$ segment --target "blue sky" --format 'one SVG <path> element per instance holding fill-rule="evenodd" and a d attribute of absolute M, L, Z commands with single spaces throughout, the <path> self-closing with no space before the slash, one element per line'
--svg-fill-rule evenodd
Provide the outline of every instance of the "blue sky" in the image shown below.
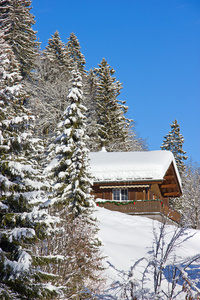
<path fill-rule="evenodd" d="M 71 31 L 75 33 L 80 43 L 82 52 L 86 60 L 86 70 L 96 67 L 104 57 L 114 69 L 117 80 L 123 83 L 123 88 L 118 100 L 126 100 L 129 107 L 128 117 L 134 119 L 136 127 L 142 138 L 147 138 L 150 151 L 160 149 L 164 137 L 171 129 L 170 125 L 176 118 L 180 126 L 181 132 L 185 139 L 183 147 L 189 157 L 200 163 L 200 0 L 194 0 L 70 0 L 33 0 L 31 11 L 35 17 L 36 23 L 34 27 L 43 49 L 55 31 L 59 31 L 62 41 L 66 43 Z"/>

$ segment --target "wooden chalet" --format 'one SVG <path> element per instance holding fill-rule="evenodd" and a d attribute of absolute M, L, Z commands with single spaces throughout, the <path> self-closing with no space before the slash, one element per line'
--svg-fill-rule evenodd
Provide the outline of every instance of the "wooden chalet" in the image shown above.
<path fill-rule="evenodd" d="M 98 205 L 113 210 L 115 210 L 135 215 L 144 215 L 150 218 L 162 221 L 165 219 L 168 223 L 180 221 L 180 214 L 169 207 L 169 197 L 180 197 L 182 193 L 181 182 L 180 176 L 173 155 L 170 151 L 159 150 L 157 151 L 135 152 L 109 152 L 103 151 L 90 153 L 90 160 L 91 172 L 94 179 L 93 187 L 93 194 Z"/>

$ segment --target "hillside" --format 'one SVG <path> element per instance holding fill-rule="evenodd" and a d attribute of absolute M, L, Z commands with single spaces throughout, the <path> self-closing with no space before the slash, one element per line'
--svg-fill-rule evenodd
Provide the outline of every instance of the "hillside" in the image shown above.
<path fill-rule="evenodd" d="M 142 291 L 146 293 L 143 299 L 154 299 L 153 294 L 154 281 L 153 278 L 153 268 L 149 267 L 146 279 L 151 279 L 146 281 L 142 289 L 141 284 L 141 280 L 144 269 L 152 258 L 152 246 L 155 240 L 155 236 L 159 237 L 161 223 L 149 219 L 144 217 L 132 216 L 117 212 L 110 211 L 103 208 L 97 207 L 96 215 L 99 222 L 99 236 L 103 242 L 103 254 L 106 256 L 105 263 L 106 268 L 105 273 L 107 280 L 107 289 L 111 285 L 117 287 L 107 292 L 113 294 L 114 299 L 132 299 L 131 296 L 123 298 L 121 294 L 123 289 L 121 284 L 130 291 L 130 286 L 131 280 L 135 285 L 135 292 L 138 296 L 138 299 L 141 299 Z M 196 286 L 196 291 L 192 290 L 191 295 L 195 298 L 200 288 L 200 270 L 199 272 L 200 261 L 193 264 L 186 269 L 187 272 L 183 271 L 185 264 L 190 258 L 200 254 L 200 231 L 189 229 L 182 231 L 180 238 L 176 241 L 172 250 L 168 256 L 165 263 L 161 253 L 157 257 L 157 272 L 160 268 L 159 261 L 163 261 L 163 278 L 160 290 L 169 293 L 171 287 L 170 283 L 171 279 L 170 272 L 170 265 L 175 265 L 180 269 L 189 283 L 190 281 L 190 286 Z M 160 243 L 164 253 L 175 231 L 180 229 L 174 226 L 166 225 L 164 229 L 165 230 L 163 243 Z M 185 299 L 186 292 L 182 292 L 175 297 L 178 292 L 182 290 L 183 279 L 176 286 L 174 293 L 174 298 L 169 299 Z M 128 277 L 127 275 L 130 268 L 138 260 L 144 256 L 147 260 L 142 260 L 133 271 L 133 277 Z M 162 292 L 159 299 L 168 299 L 161 296 Z M 112 283 L 119 281 L 116 285 Z M 122 271 L 122 273 L 117 271 L 116 269 Z M 112 264 L 115 268 L 109 265 Z"/>

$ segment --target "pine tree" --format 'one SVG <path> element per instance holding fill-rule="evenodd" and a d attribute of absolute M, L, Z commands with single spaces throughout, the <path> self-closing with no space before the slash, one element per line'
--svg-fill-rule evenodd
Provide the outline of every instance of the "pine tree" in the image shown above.
<path fill-rule="evenodd" d="M 27 90 L 31 96 L 28 104 L 32 111 L 38 116 L 37 121 L 37 132 L 39 136 L 44 138 L 51 137 L 66 107 L 66 98 L 69 92 L 69 83 L 71 76 L 70 61 L 64 48 L 64 44 L 61 40 L 57 30 L 52 37 L 48 41 L 46 48 L 37 59 L 34 74 L 25 82 Z"/>
<path fill-rule="evenodd" d="M 58 31 L 56 31 L 48 41 L 48 45 L 46 47 L 46 58 L 47 56 L 50 60 L 58 63 L 58 65 L 62 65 L 61 66 L 65 64 L 64 47 L 64 43 L 61 41 L 60 36 Z"/>
<path fill-rule="evenodd" d="M 17 60 L 20 64 L 21 74 L 24 77 L 28 75 L 33 68 L 35 60 L 38 54 L 38 46 L 39 44 L 36 40 L 36 33 L 31 26 L 35 24 L 34 17 L 30 12 L 31 8 L 31 0 L 0 0 L 0 13 L 1 15 L 0 28 L 4 33 L 4 40 L 10 44 Z"/>
<path fill-rule="evenodd" d="M 98 151 L 99 147 L 98 142 L 98 132 L 97 119 L 98 121 L 97 112 L 96 102 L 97 84 L 97 76 L 95 75 L 93 70 L 91 69 L 88 74 L 87 78 L 86 87 L 85 99 L 85 103 L 84 103 L 87 108 L 86 115 L 86 133 L 88 137 L 86 141 L 88 147 L 90 151 Z"/>
<path fill-rule="evenodd" d="M 85 105 L 87 105 L 86 99 L 87 89 L 87 73 L 85 70 L 85 65 L 86 63 L 85 58 L 81 51 L 81 47 L 78 39 L 74 33 L 71 33 L 67 43 L 65 46 L 65 54 L 68 59 L 69 64 L 68 65 L 70 72 L 77 69 L 79 71 L 82 78 L 82 89 L 84 97 L 83 98 L 83 103 L 86 108 L 89 108 Z"/>
<path fill-rule="evenodd" d="M 47 177 L 53 188 L 51 196 L 51 200 L 47 202 L 52 215 L 59 215 L 62 220 L 58 226 L 57 235 L 52 237 L 50 243 L 54 245 L 49 254 L 63 255 L 62 265 L 57 266 L 60 276 L 58 283 L 66 287 L 65 294 L 68 299 L 78 298 L 85 299 L 89 295 L 84 294 L 83 287 L 85 286 L 90 289 L 95 290 L 98 279 L 101 262 L 99 254 L 98 241 L 95 236 L 97 231 L 96 222 L 92 219 L 91 214 L 94 203 L 91 194 L 91 179 L 88 170 L 88 151 L 85 145 L 85 108 L 82 104 L 82 95 L 83 97 L 81 76 L 78 71 L 72 71 L 73 76 L 72 87 L 69 93 L 67 101 L 69 105 L 64 112 L 62 119 L 57 128 L 55 139 L 49 148 L 48 164 L 46 168 Z M 50 271 L 56 273 L 56 268 Z"/>
<path fill-rule="evenodd" d="M 34 243 L 44 240 L 47 234 L 47 224 L 54 223 L 54 219 L 49 216 L 45 211 L 39 209 L 38 204 L 42 202 L 43 194 L 42 189 L 46 187 L 42 180 L 38 167 L 38 156 L 41 150 L 38 140 L 34 140 L 32 129 L 34 118 L 23 106 L 24 100 L 27 96 L 23 89 L 19 67 L 10 45 L 5 42 L 1 34 L 0 43 L 0 146 L 0 299 L 35 299 L 43 298 L 48 296 L 52 299 L 54 292 L 48 289 L 45 284 L 47 280 L 51 280 L 52 276 L 43 272 L 41 264 L 45 264 L 45 258 L 38 255 L 34 256 L 33 247 Z"/>
<path fill-rule="evenodd" d="M 124 116 L 128 109 L 125 105 L 125 101 L 120 101 L 116 99 L 120 93 L 122 86 L 120 82 L 115 80 L 117 79 L 113 76 L 115 72 L 113 68 L 110 67 L 105 59 L 103 59 L 98 68 L 95 69 L 95 73 L 98 78 L 98 83 L 96 95 L 95 99 L 96 101 L 96 106 L 98 130 L 99 142 L 99 149 L 105 146 L 108 151 L 127 151 L 129 148 L 130 138 L 129 133 L 131 121 Z"/>
<path fill-rule="evenodd" d="M 22 79 L 19 73 L 19 65 L 15 58 L 14 54 L 10 46 L 6 43 L 4 39 L 4 35 L 2 31 L 0 31 L 0 64 L 0 94 L 1 104 L 8 105 L 11 103 L 9 102 L 16 100 L 25 98 L 25 94 L 21 88 L 21 79 Z M 1 112 L 3 115 L 3 110 Z"/>
<path fill-rule="evenodd" d="M 49 69 L 47 73 L 46 71 L 46 80 L 55 81 L 57 77 L 61 73 L 65 72 L 65 76 L 69 77 L 69 72 L 71 71 L 70 66 L 70 59 L 67 52 L 64 47 L 64 43 L 61 40 L 58 31 L 56 31 L 48 41 L 48 44 L 44 52 L 44 57 L 49 60 Z"/>
<path fill-rule="evenodd" d="M 80 48 L 81 50 L 80 44 L 75 34 L 73 33 L 71 33 L 65 48 L 69 58 L 70 58 L 71 62 L 71 67 L 72 69 L 76 69 L 81 73 L 82 77 L 85 72 L 85 60 L 84 55 L 81 53 Z M 82 79 L 83 81 L 83 78 Z"/>
<path fill-rule="evenodd" d="M 57 180 L 56 187 L 58 186 L 57 193 L 65 201 L 67 200 L 75 214 L 76 215 L 80 214 L 84 209 L 84 207 L 90 206 L 91 200 L 90 202 L 91 197 L 90 192 L 91 180 L 88 171 L 88 163 L 87 159 L 88 155 L 88 151 L 85 145 L 85 119 L 84 114 L 86 109 L 82 104 L 82 100 L 83 94 L 82 89 L 81 74 L 77 71 L 73 71 L 73 77 L 74 75 L 72 86 L 67 99 L 69 105 L 64 112 L 63 116 L 63 120 L 58 124 L 57 135 L 51 152 L 50 157 L 56 156 L 59 160 L 53 174 L 56 175 Z"/>
<path fill-rule="evenodd" d="M 174 120 L 173 124 L 170 124 L 171 128 L 171 130 L 165 137 L 164 135 L 164 140 L 161 147 L 162 150 L 168 150 L 172 152 L 174 156 L 180 175 L 181 175 L 181 177 L 185 170 L 185 167 L 184 160 L 188 159 L 187 158 L 187 156 L 185 156 L 186 152 L 183 149 L 184 138 L 180 132 L 180 125 L 178 124 L 176 118 L 175 121 Z"/>

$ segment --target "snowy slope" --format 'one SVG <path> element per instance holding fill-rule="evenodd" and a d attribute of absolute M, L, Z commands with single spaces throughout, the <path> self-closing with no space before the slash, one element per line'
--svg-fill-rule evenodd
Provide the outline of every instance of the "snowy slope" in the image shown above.
<path fill-rule="evenodd" d="M 133 216 L 128 215 L 118 212 L 114 212 L 103 208 L 97 207 L 96 216 L 99 221 L 99 226 L 100 230 L 98 235 L 102 240 L 104 245 L 103 248 L 103 254 L 107 256 L 105 260 L 105 266 L 109 268 L 105 272 L 108 279 L 108 285 L 115 280 L 123 280 L 118 276 L 118 272 L 111 267 L 109 267 L 109 262 L 119 270 L 123 270 L 128 271 L 135 262 L 142 257 L 148 257 L 147 252 L 152 249 L 152 244 L 154 239 L 153 228 L 158 232 L 161 225 L 158 221 L 153 221 L 145 217 Z M 194 235 L 194 236 L 175 247 L 175 250 L 166 263 L 171 264 L 176 255 L 176 262 L 180 263 L 185 259 L 200 253 L 200 231 L 189 229 L 185 231 L 185 235 L 180 238 L 180 242 L 186 237 Z M 170 225 L 166 225 L 166 231 L 165 240 L 167 243 L 170 241 L 176 227 Z M 139 268 L 135 273 L 139 278 Z M 143 262 L 143 267 L 145 266 L 145 262 Z M 141 266 L 140 270 L 142 270 L 142 263 Z"/>

